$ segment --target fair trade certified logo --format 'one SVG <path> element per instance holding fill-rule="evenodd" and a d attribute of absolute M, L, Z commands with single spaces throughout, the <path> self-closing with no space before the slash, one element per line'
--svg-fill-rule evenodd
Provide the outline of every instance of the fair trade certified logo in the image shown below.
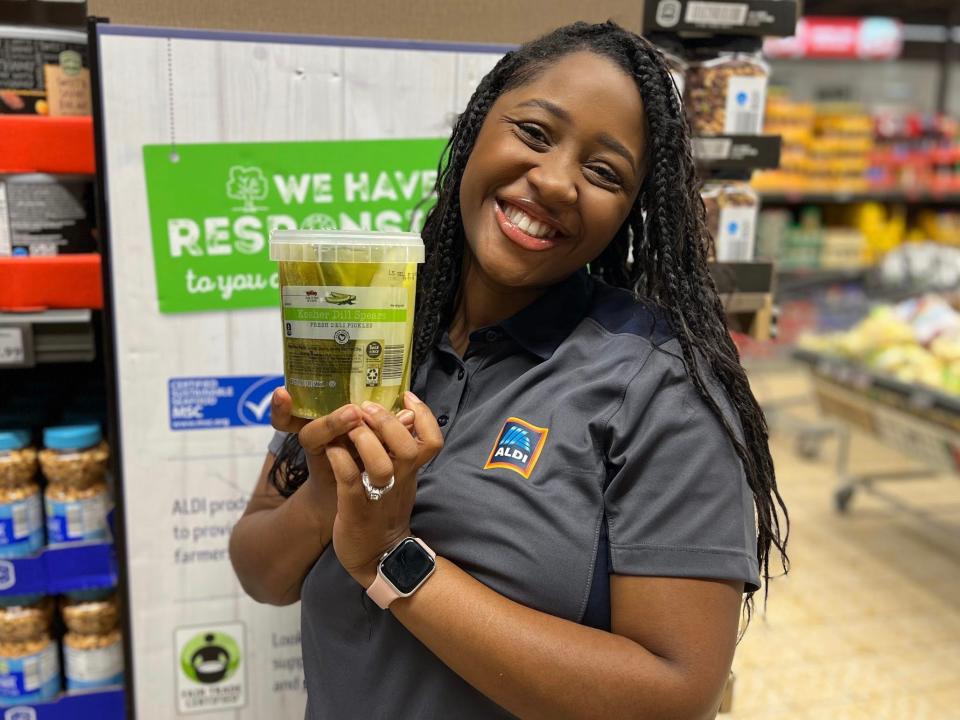
<path fill-rule="evenodd" d="M 245 671 L 244 627 L 242 623 L 224 623 L 200 627 L 180 628 L 174 631 L 178 665 L 177 682 L 178 710 L 182 713 L 208 712 L 241 707 L 246 703 Z"/>
<path fill-rule="evenodd" d="M 484 469 L 502 468 L 512 470 L 527 478 L 532 474 L 546 441 L 549 430 L 531 424 L 519 418 L 511 417 L 504 424 L 498 436 Z"/>

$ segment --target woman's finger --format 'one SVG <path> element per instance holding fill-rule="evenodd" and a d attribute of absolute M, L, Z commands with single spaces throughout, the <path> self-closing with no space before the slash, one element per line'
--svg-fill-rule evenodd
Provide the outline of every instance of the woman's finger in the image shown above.
<path fill-rule="evenodd" d="M 371 402 L 365 402 L 361 406 L 366 424 L 373 430 L 391 455 L 401 464 L 405 467 L 412 465 L 418 457 L 419 449 L 417 441 L 411 434 L 410 429 L 403 424 L 398 417 L 394 416 L 381 406 Z M 415 414 L 411 414 L 415 423 Z"/>
<path fill-rule="evenodd" d="M 290 433 L 297 433 L 301 428 L 307 424 L 308 420 L 301 418 L 292 416 L 292 399 L 287 390 L 283 387 L 279 387 L 274 392 L 272 397 L 271 414 L 271 424 L 278 431 Z"/>
<path fill-rule="evenodd" d="M 352 429 L 362 424 L 362 416 L 359 409 L 353 405 L 346 405 L 323 417 L 309 422 L 300 429 L 299 434 L 300 443 L 306 452 L 318 454 L 323 452 L 324 448 L 337 438 L 347 434 Z"/>
<path fill-rule="evenodd" d="M 385 486 L 395 474 L 394 463 L 378 437 L 370 428 L 362 424 L 347 433 L 349 438 L 356 448 L 362 462 L 363 467 L 374 485 Z"/>
<path fill-rule="evenodd" d="M 352 457 L 350 452 L 340 441 L 327 446 L 326 455 L 333 471 L 337 486 L 337 513 L 348 520 L 364 519 L 369 515 L 370 507 L 360 477 L 361 470 Z"/>
<path fill-rule="evenodd" d="M 413 393 L 408 391 L 404 396 L 404 403 L 406 408 L 414 412 L 414 426 L 419 444 L 419 455 L 417 461 L 421 466 L 437 455 L 442 448 L 444 443 L 440 427 L 430 408 Z"/>

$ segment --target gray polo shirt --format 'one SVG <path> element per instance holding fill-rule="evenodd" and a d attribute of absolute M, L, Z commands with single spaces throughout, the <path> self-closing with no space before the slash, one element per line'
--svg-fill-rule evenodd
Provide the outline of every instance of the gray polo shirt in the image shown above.
<path fill-rule="evenodd" d="M 731 579 L 754 589 L 759 585 L 753 500 L 739 460 L 722 427 L 686 376 L 679 346 L 664 320 L 624 291 L 610 287 L 579 272 L 500 325 L 475 332 L 462 359 L 444 338 L 414 379 L 413 390 L 436 413 L 446 441 L 442 452 L 420 471 L 411 529 L 438 553 L 498 593 L 537 610 L 602 629 L 610 629 L 609 574 Z M 388 612 L 379 610 L 342 568 L 329 546 L 305 579 L 302 591 L 302 642 L 309 719 L 382 718 L 489 718 L 512 717 L 445 666 Z M 730 421 L 739 428 L 726 395 L 715 381 L 712 391 Z M 283 437 L 279 434 L 270 445 L 275 453 Z"/>

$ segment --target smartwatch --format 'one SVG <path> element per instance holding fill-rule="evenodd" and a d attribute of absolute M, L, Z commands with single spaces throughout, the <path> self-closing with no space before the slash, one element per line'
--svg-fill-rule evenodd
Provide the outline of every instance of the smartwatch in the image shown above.
<path fill-rule="evenodd" d="M 397 598 L 411 596 L 429 578 L 436 568 L 436 554 L 421 539 L 414 537 L 406 537 L 383 555 L 378 566 L 377 577 L 367 590 L 367 594 L 380 608 L 385 609 Z"/>

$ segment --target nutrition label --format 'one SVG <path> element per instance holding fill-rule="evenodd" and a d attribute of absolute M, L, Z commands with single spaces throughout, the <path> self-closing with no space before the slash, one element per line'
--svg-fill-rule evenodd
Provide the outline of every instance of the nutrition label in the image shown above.
<path fill-rule="evenodd" d="M 367 287 L 287 286 L 282 289 L 283 319 L 284 334 L 287 339 L 285 369 L 288 386 L 311 388 L 334 388 L 360 382 L 366 388 L 401 385 L 408 316 L 408 290 L 403 287 Z"/>

